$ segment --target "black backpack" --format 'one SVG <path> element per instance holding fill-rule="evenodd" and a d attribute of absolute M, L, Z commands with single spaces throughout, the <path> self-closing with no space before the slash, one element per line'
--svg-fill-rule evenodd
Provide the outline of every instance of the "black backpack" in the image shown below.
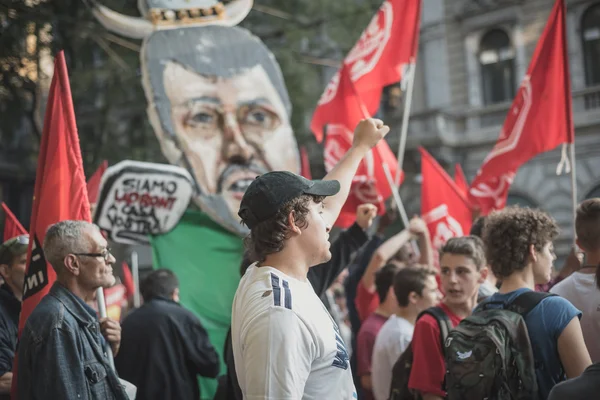
<path fill-rule="evenodd" d="M 474 313 L 460 322 L 458 326 L 452 330 L 445 343 L 446 376 L 445 385 L 448 400 L 529 400 L 538 398 L 538 389 L 533 352 L 524 317 L 545 298 L 553 294 L 529 291 L 519 295 L 512 303 L 496 302 L 486 302 L 477 307 Z M 489 306 L 501 304 L 503 308 L 494 308 Z"/>
<path fill-rule="evenodd" d="M 413 361 L 413 357 L 412 342 L 399 358 L 393 366 L 389 400 L 417 400 L 421 399 L 420 394 L 412 392 L 408 387 L 409 380 Z M 452 325 L 448 316 L 440 307 L 432 307 L 419 314 L 417 320 L 426 314 L 430 315 L 435 318 L 440 328 L 441 335 L 440 340 L 442 351 L 444 348 L 444 344 L 449 333 L 452 329 Z"/>

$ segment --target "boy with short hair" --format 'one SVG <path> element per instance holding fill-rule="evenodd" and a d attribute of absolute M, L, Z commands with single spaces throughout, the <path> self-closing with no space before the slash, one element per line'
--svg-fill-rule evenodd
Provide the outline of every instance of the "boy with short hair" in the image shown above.
<path fill-rule="evenodd" d="M 390 316 L 381 328 L 376 338 L 373 350 L 371 375 L 372 390 L 376 400 L 388 400 L 392 378 L 392 370 L 396 362 L 412 341 L 414 326 L 418 315 L 423 311 L 436 305 L 441 299 L 441 294 L 438 289 L 438 285 L 435 278 L 436 273 L 433 269 L 411 266 L 400 270 L 395 274 L 393 287 L 398 307 L 396 313 Z"/>
<path fill-rule="evenodd" d="M 544 284 L 551 280 L 552 265 L 555 258 L 552 241 L 558 236 L 558 227 L 554 219 L 541 210 L 516 207 L 508 207 L 488 215 L 483 234 L 487 261 L 494 273 L 503 282 L 498 292 L 482 303 L 491 302 L 502 304 L 511 304 L 519 295 L 534 290 L 536 284 Z M 553 386 L 567 377 L 572 378 L 580 375 L 591 362 L 583 338 L 579 319 L 582 313 L 567 300 L 558 296 L 551 296 L 543 299 L 529 312 L 524 316 L 534 356 L 539 397 L 543 400 L 547 398 Z"/>
<path fill-rule="evenodd" d="M 449 239 L 439 252 L 440 256 L 441 285 L 446 296 L 439 305 L 454 327 L 464 318 L 470 315 L 475 305 L 475 301 L 479 285 L 485 281 L 487 274 L 486 262 L 481 239 L 474 236 L 461 237 Z M 412 390 L 418 392 L 424 400 L 436 400 L 445 398 L 443 387 L 445 373 L 445 366 L 444 355 L 441 342 L 441 330 L 437 321 L 433 316 L 426 314 L 417 321 L 413 336 L 412 346 L 414 357 L 408 387 Z"/>

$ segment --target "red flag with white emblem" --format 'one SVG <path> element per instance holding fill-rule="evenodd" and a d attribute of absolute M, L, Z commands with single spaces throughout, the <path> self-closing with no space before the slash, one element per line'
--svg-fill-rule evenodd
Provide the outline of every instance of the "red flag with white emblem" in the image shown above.
<path fill-rule="evenodd" d="M 470 188 L 469 195 L 472 203 L 479 207 L 483 216 L 493 210 L 505 207 L 509 189 L 519 167 L 538 154 L 551 150 L 564 143 L 573 143 L 574 136 L 569 68 L 567 53 L 565 10 L 564 0 L 556 0 L 544 30 L 539 40 L 530 65 L 509 111 L 496 144 L 485 160 Z M 563 162 L 567 160 L 566 149 L 563 148 Z"/>
<path fill-rule="evenodd" d="M 382 91 L 384 87 L 401 81 L 407 74 L 408 68 L 414 67 L 419 35 L 421 0 L 389 0 L 384 2 L 353 48 L 344 60 L 342 66 L 329 83 L 319 101 L 311 122 L 311 129 L 318 141 L 322 141 L 324 129 L 327 125 L 327 137 L 325 143 L 325 153 L 326 167 L 331 167 L 351 147 L 353 130 L 361 119 L 374 115 L 379 109 Z M 396 175 L 397 161 L 386 142 L 381 140 L 364 160 L 358 170 L 347 202 L 343 208 L 336 225 L 346 227 L 354 221 L 357 205 L 367 202 L 378 205 L 380 213 L 386 212 L 382 202 L 392 194 L 381 166 L 387 164 L 392 176 Z"/>
<path fill-rule="evenodd" d="M 469 234 L 472 222 L 472 216 L 468 201 L 453 180 L 429 153 L 423 147 L 419 148 L 421 155 L 422 183 L 421 194 L 421 211 L 423 220 L 427 223 L 434 251 L 438 250 L 449 239 L 453 237 L 459 237 Z"/>

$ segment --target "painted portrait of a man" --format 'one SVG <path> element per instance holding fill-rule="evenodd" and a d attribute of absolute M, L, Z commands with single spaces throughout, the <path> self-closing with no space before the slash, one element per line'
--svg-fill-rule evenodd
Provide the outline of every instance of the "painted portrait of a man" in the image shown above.
<path fill-rule="evenodd" d="M 142 70 L 150 120 L 165 156 L 173 164 L 183 166 L 189 170 L 195 181 L 198 193 L 194 201 L 214 219 L 229 230 L 243 234 L 245 229 L 239 222 L 237 214 L 242 196 L 251 181 L 258 175 L 271 170 L 287 170 L 298 173 L 300 169 L 299 151 L 290 123 L 291 105 L 280 68 L 272 54 L 260 40 L 243 29 L 235 27 L 206 26 L 154 32 L 145 42 L 142 55 Z"/>

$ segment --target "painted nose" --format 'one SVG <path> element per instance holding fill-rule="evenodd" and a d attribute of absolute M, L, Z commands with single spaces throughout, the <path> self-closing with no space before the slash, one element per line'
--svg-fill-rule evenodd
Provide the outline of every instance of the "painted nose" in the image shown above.
<path fill-rule="evenodd" d="M 226 112 L 224 116 L 223 133 L 223 159 L 228 160 L 235 159 L 244 161 L 241 164 L 245 164 L 249 162 L 253 155 L 253 148 L 247 143 L 241 130 L 234 112 Z"/>

